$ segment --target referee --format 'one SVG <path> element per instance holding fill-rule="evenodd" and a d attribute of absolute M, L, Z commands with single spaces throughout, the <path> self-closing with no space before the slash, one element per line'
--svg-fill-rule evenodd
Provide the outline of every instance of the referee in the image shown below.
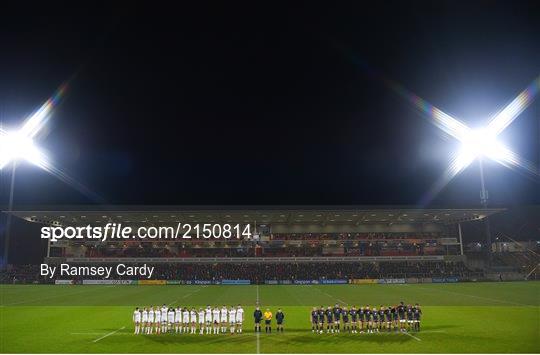
<path fill-rule="evenodd" d="M 267 333 L 271 333 L 271 327 L 272 313 L 268 307 L 264 313 L 265 327 L 265 332 Z"/>

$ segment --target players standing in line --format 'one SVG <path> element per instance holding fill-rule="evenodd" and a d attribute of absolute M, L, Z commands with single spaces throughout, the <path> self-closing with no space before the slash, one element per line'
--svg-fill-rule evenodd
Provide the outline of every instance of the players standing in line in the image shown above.
<path fill-rule="evenodd" d="M 265 312 L 264 311 L 265 328 L 265 332 L 267 333 L 271 333 L 271 324 L 272 318 L 273 316 L 271 310 L 267 308 Z"/>
<path fill-rule="evenodd" d="M 379 322 L 378 327 L 379 331 L 383 330 L 385 325 L 385 311 L 383 306 L 381 305 L 378 312 L 379 314 Z"/>
<path fill-rule="evenodd" d="M 387 331 L 391 331 L 392 329 L 392 321 L 391 306 L 387 306 L 385 310 L 384 309 L 386 321 L 386 329 Z"/>
<path fill-rule="evenodd" d="M 220 319 L 220 311 L 217 305 L 213 308 L 212 314 L 213 330 L 213 334 L 217 334 L 219 333 Z"/>
<path fill-rule="evenodd" d="M 221 327 L 221 333 L 225 333 L 227 330 L 227 326 L 228 310 L 226 306 L 227 305 L 223 305 L 221 309 L 221 315 L 220 319 Z"/>
<path fill-rule="evenodd" d="M 316 307 L 313 307 L 311 312 L 310 314 L 311 328 L 313 333 L 316 332 L 318 332 L 318 311 Z"/>
<path fill-rule="evenodd" d="M 371 313 L 372 325 L 371 323 L 372 332 L 379 332 L 378 326 L 379 324 L 379 314 L 376 308 L 377 307 L 373 307 Z"/>
<path fill-rule="evenodd" d="M 146 307 L 142 309 L 141 316 L 141 333 L 143 333 L 144 334 L 146 330 L 146 326 L 148 322 L 148 312 Z"/>
<path fill-rule="evenodd" d="M 410 331 L 413 325 L 413 311 L 411 305 L 407 305 L 406 313 L 407 317 L 407 330 L 409 330 Z"/>
<path fill-rule="evenodd" d="M 162 333 L 166 333 L 167 331 L 167 314 L 168 310 L 166 305 L 164 303 L 163 306 L 161 308 L 161 331 Z"/>
<path fill-rule="evenodd" d="M 158 306 L 155 307 L 154 316 L 154 325 L 156 332 L 156 334 L 161 334 L 161 312 Z"/>
<path fill-rule="evenodd" d="M 339 304 L 335 304 L 335 305 L 332 311 L 333 311 L 334 321 L 334 328 L 337 333 L 341 332 L 340 331 L 340 326 L 341 314 L 342 310 Z"/>
<path fill-rule="evenodd" d="M 175 323 L 175 311 L 172 307 L 168 309 L 167 316 L 167 332 L 173 332 Z"/>
<path fill-rule="evenodd" d="M 392 321 L 392 329 L 397 332 L 398 330 L 399 323 L 398 318 L 397 308 L 394 304 L 391 309 Z"/>
<path fill-rule="evenodd" d="M 237 333 L 242 333 L 243 326 L 244 312 L 244 311 L 240 304 L 237 306 L 236 315 L 236 329 Z"/>
<path fill-rule="evenodd" d="M 347 307 L 346 306 L 342 308 L 343 330 L 348 332 L 351 333 L 350 321 L 350 317 L 349 312 Z"/>
<path fill-rule="evenodd" d="M 187 307 L 184 307 L 182 310 L 182 328 L 184 333 L 188 333 L 190 321 L 190 313 Z"/>
<path fill-rule="evenodd" d="M 199 334 L 201 335 L 204 334 L 205 322 L 205 311 L 203 308 L 199 308 L 198 315 Z"/>
<path fill-rule="evenodd" d="M 197 313 L 194 307 L 192 307 L 190 312 L 190 316 L 191 328 L 190 334 L 194 334 L 196 333 L 197 325 Z"/>
<path fill-rule="evenodd" d="M 365 319 L 366 319 L 365 316 L 364 306 L 361 306 L 359 311 L 358 312 L 358 320 L 360 328 L 360 333 L 363 333 L 366 326 Z"/>
<path fill-rule="evenodd" d="M 401 301 L 397 308 L 399 321 L 399 325 L 400 331 L 405 331 L 406 320 L 405 317 L 405 307 L 403 303 L 403 301 Z"/>
<path fill-rule="evenodd" d="M 364 317 L 363 318 L 363 326 L 364 330 L 366 333 L 370 333 L 371 331 L 371 311 L 369 305 L 367 305 L 363 310 Z"/>
<path fill-rule="evenodd" d="M 259 307 L 260 306 L 257 306 L 254 312 L 253 317 L 254 315 L 255 332 L 261 332 L 261 326 L 260 324 L 263 316 L 262 312 Z"/>
<path fill-rule="evenodd" d="M 231 335 L 235 333 L 236 319 L 236 308 L 233 306 L 231 306 L 228 313 L 229 322 L 230 332 Z"/>
<path fill-rule="evenodd" d="M 277 327 L 276 326 L 277 332 L 283 332 L 283 324 L 285 316 L 280 307 L 278 310 L 275 317 L 276 317 L 276 321 Z"/>
<path fill-rule="evenodd" d="M 326 312 L 327 331 L 325 332 L 329 333 L 331 331 L 333 334 L 334 332 L 333 323 L 334 325 L 333 316 L 333 312 L 331 307 L 329 306 L 328 305 Z"/>
<path fill-rule="evenodd" d="M 320 334 L 322 334 L 324 331 L 324 325 L 325 315 L 325 311 L 323 306 L 321 306 L 318 310 L 318 329 Z"/>
<path fill-rule="evenodd" d="M 181 317 L 182 315 L 182 310 L 180 306 L 179 306 L 175 308 L 174 325 L 175 334 L 176 333 L 181 333 L 181 327 L 182 321 Z"/>
<path fill-rule="evenodd" d="M 138 307 L 136 307 L 133 313 L 134 330 L 134 334 L 139 334 L 140 329 L 141 317 L 141 312 L 140 312 Z"/>
<path fill-rule="evenodd" d="M 352 333 L 357 333 L 358 312 L 356 306 L 352 306 L 351 310 L 349 311 L 351 318 Z"/>
<path fill-rule="evenodd" d="M 212 309 L 210 305 L 207 305 L 205 312 L 206 331 L 206 334 L 210 334 L 211 333 L 212 321 Z"/>
<path fill-rule="evenodd" d="M 146 334 L 151 334 L 153 333 L 154 319 L 154 310 L 153 306 L 150 306 L 148 309 L 148 318 L 147 323 Z"/>
<path fill-rule="evenodd" d="M 421 316 L 422 312 L 418 303 L 416 303 L 413 309 L 414 325 L 414 330 L 416 331 L 420 331 L 420 324 Z"/>

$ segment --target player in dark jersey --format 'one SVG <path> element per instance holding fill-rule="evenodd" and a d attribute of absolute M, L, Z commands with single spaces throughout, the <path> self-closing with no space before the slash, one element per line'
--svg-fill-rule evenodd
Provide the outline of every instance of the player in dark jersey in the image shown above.
<path fill-rule="evenodd" d="M 371 325 L 372 330 L 371 333 L 375 332 L 379 332 L 378 326 L 379 322 L 379 314 L 376 308 L 377 307 L 373 307 L 371 312 L 371 316 L 372 320 Z"/>
<path fill-rule="evenodd" d="M 416 303 L 414 308 L 413 309 L 414 328 L 415 331 L 420 331 L 420 324 L 421 316 L 422 312 L 418 303 Z"/>
<path fill-rule="evenodd" d="M 392 329 L 392 321 L 391 306 L 387 306 L 385 310 L 384 310 L 386 321 L 386 329 L 389 333 Z"/>
<path fill-rule="evenodd" d="M 393 330 L 397 332 L 398 330 L 399 323 L 398 318 L 397 308 L 396 306 L 392 306 L 391 310 L 392 318 L 392 326 Z"/>
<path fill-rule="evenodd" d="M 364 328 L 367 333 L 370 333 L 372 329 L 371 330 L 372 320 L 372 314 L 369 306 L 368 304 L 365 308 L 364 306 Z"/>
<path fill-rule="evenodd" d="M 318 327 L 319 333 L 323 333 L 324 329 L 325 311 L 323 306 L 321 306 L 318 310 Z"/>
<path fill-rule="evenodd" d="M 340 319 L 341 321 L 342 310 L 338 303 L 336 304 L 332 310 L 333 311 L 334 321 L 334 329 L 338 334 L 340 331 Z"/>
<path fill-rule="evenodd" d="M 351 317 L 352 332 L 354 333 L 358 333 L 357 332 L 358 312 L 356 308 L 356 306 L 352 306 L 351 311 L 350 309 L 349 313 Z"/>
<path fill-rule="evenodd" d="M 350 318 L 350 314 L 348 309 L 346 306 L 342 308 L 342 312 L 341 312 L 343 323 L 343 327 L 344 331 L 351 333 Z"/>
<path fill-rule="evenodd" d="M 401 301 L 397 308 L 399 323 L 399 327 L 402 332 L 403 330 L 404 332 L 406 323 L 405 312 L 405 307 L 403 301 Z"/>
<path fill-rule="evenodd" d="M 379 314 L 379 318 L 378 329 L 381 330 L 384 328 L 385 322 L 385 316 L 384 307 L 381 305 L 378 312 Z"/>
<path fill-rule="evenodd" d="M 410 330 L 411 330 L 413 322 L 413 310 L 411 306 L 412 305 L 407 305 L 406 311 L 407 321 L 407 329 Z"/>
<path fill-rule="evenodd" d="M 312 332 L 318 331 L 318 311 L 316 307 L 313 307 L 310 316 L 311 325 L 312 329 Z"/>
<path fill-rule="evenodd" d="M 333 323 L 334 325 L 333 316 L 333 312 L 331 307 L 329 306 L 328 305 L 326 312 L 327 331 L 328 334 L 331 331 L 333 334 L 334 332 Z"/>

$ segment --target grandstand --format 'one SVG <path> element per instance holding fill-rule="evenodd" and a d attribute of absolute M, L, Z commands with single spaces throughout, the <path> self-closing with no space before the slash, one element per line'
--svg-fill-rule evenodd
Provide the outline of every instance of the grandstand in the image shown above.
<path fill-rule="evenodd" d="M 241 279 L 254 283 L 292 283 L 315 278 L 322 280 L 401 279 L 414 279 L 420 282 L 432 278 L 457 280 L 482 279 L 485 275 L 483 267 L 467 262 L 461 232 L 461 225 L 471 221 L 478 221 L 503 210 L 499 209 L 423 209 L 401 208 L 292 208 L 288 209 L 244 208 L 215 209 L 211 208 L 109 206 L 96 211 L 83 206 L 55 209 L 41 207 L 11 212 L 14 216 L 29 222 L 52 226 L 92 226 L 114 223 L 137 228 L 141 226 L 174 226 L 178 223 L 200 224 L 207 223 L 250 224 L 254 238 L 244 239 L 132 239 L 120 241 L 62 240 L 48 243 L 45 261 L 49 264 L 95 264 L 120 263 L 137 265 L 144 263 L 154 265 L 157 269 L 152 278 L 190 282 L 216 282 Z M 25 280 L 29 273 L 25 268 Z"/>

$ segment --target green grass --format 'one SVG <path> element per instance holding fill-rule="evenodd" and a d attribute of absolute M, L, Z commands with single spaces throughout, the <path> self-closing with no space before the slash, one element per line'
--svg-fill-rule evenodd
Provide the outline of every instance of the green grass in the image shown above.
<path fill-rule="evenodd" d="M 261 353 L 459 353 L 467 352 L 484 353 L 540 353 L 540 282 L 510 282 L 506 283 L 477 283 L 398 285 L 236 286 L 99 286 L 0 285 L 0 353 L 256 353 L 258 348 Z M 131 316 L 134 307 L 173 303 L 177 305 L 202 306 L 209 304 L 243 304 L 247 315 L 243 335 L 133 335 Z M 413 337 L 405 334 L 314 334 L 310 332 L 309 313 L 312 305 L 329 305 L 337 302 L 352 305 L 366 305 L 393 304 L 401 300 L 410 303 L 419 302 L 423 307 L 422 330 Z M 286 329 L 284 334 L 261 334 L 258 338 L 252 330 L 253 324 L 251 316 L 258 295 L 262 307 L 270 307 L 274 312 L 279 305 L 286 314 Z"/>

